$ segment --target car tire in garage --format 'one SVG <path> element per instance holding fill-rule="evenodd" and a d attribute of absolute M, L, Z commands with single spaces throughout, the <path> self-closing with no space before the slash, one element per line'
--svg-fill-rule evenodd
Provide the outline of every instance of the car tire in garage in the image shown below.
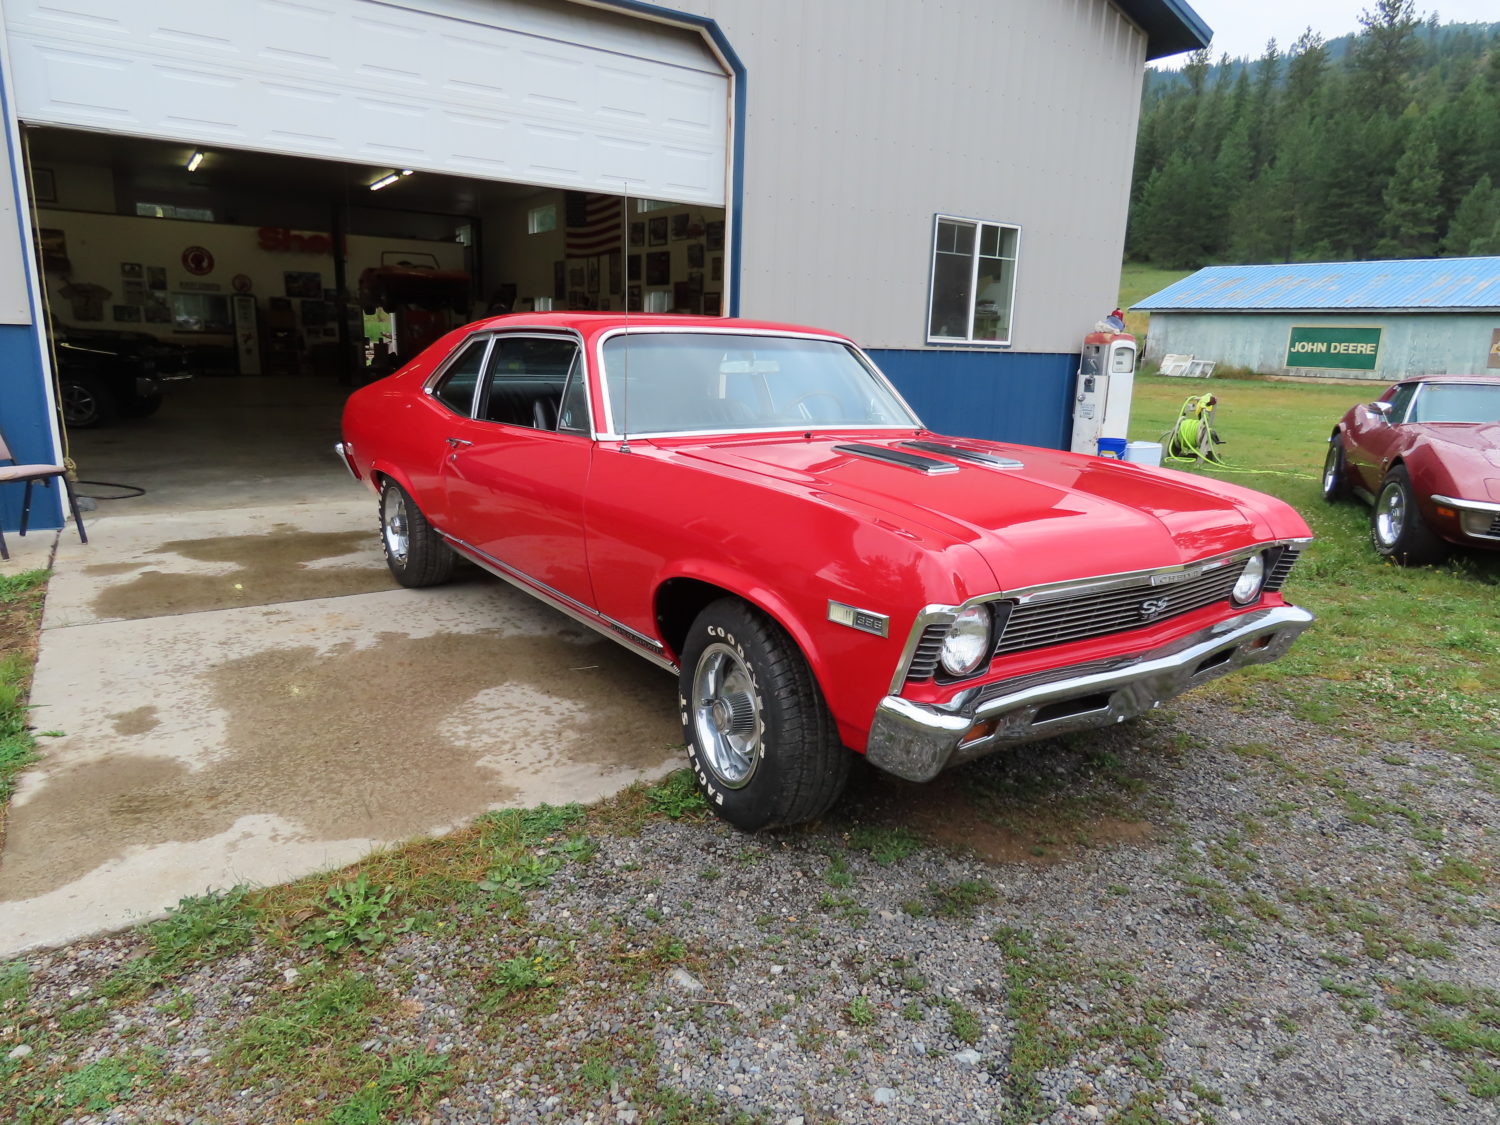
<path fill-rule="evenodd" d="M 69 428 L 84 429 L 105 425 L 114 419 L 118 411 L 114 396 L 102 382 L 89 377 L 78 376 L 62 379 L 59 388 L 61 406 L 64 422 Z"/>
<path fill-rule="evenodd" d="M 1424 520 L 1418 508 L 1416 495 L 1405 466 L 1395 465 L 1386 475 L 1376 499 L 1371 519 L 1371 540 L 1378 554 L 1403 565 L 1422 565 L 1441 561 L 1448 553 L 1447 544 L 1433 533 Z"/>
<path fill-rule="evenodd" d="M 1324 500 L 1331 503 L 1347 499 L 1351 493 L 1342 435 L 1335 433 L 1330 440 L 1321 479 L 1321 495 Z"/>
<path fill-rule="evenodd" d="M 432 527 L 405 489 L 388 479 L 382 487 L 380 501 L 380 528 L 382 548 L 389 569 L 399 584 L 412 589 L 446 583 L 453 573 L 456 556 Z"/>
<path fill-rule="evenodd" d="M 739 599 L 726 598 L 707 605 L 694 622 L 683 647 L 679 687 L 680 710 L 690 761 L 698 787 L 718 815 L 743 830 L 752 831 L 808 821 L 822 814 L 838 799 L 847 781 L 852 753 L 842 745 L 834 722 L 805 658 L 791 637 L 769 617 Z"/>

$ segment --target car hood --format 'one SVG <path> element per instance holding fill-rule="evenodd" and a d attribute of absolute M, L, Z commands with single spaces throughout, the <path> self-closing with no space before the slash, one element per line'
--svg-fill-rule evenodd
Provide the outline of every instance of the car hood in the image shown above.
<path fill-rule="evenodd" d="M 1258 542 L 1311 534 L 1299 516 L 1281 501 L 1234 485 L 1102 458 L 1006 444 L 919 434 L 916 439 L 1020 461 L 1019 467 L 999 468 L 900 444 L 914 436 L 910 433 L 715 438 L 671 443 L 671 456 L 739 473 L 756 473 L 811 492 L 825 503 L 880 509 L 897 527 L 974 546 L 988 562 L 1001 588 L 1014 589 L 1038 584 L 1187 563 Z M 917 456 L 955 467 L 949 471 L 926 473 L 849 451 L 855 443 Z"/>
<path fill-rule="evenodd" d="M 1484 464 L 1494 468 L 1500 468 L 1500 422 L 1482 423 L 1434 423 L 1412 423 L 1419 435 L 1446 459 L 1453 458 L 1478 465 Z"/>

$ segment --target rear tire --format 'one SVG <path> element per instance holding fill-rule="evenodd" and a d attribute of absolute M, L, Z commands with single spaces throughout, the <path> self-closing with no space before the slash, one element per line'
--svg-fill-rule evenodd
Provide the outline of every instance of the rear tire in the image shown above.
<path fill-rule="evenodd" d="M 724 598 L 705 607 L 691 627 L 682 653 L 679 700 L 689 759 L 698 786 L 714 813 L 740 829 L 753 831 L 812 820 L 831 808 L 846 786 L 852 754 L 842 744 L 830 712 L 804 658 L 794 641 L 772 619 L 737 598 Z"/>
<path fill-rule="evenodd" d="M 1349 498 L 1351 491 L 1342 437 L 1336 433 L 1330 440 L 1322 475 L 1321 488 L 1322 499 L 1330 503 L 1336 502 Z"/>
<path fill-rule="evenodd" d="M 407 492 L 393 481 L 387 480 L 382 487 L 380 502 L 382 547 L 388 567 L 398 583 L 410 589 L 443 584 L 451 578 L 456 560 L 454 553 L 431 526 Z"/>
<path fill-rule="evenodd" d="M 1402 565 L 1414 566 L 1440 562 L 1448 555 L 1449 547 L 1426 524 L 1418 508 L 1416 495 L 1405 467 L 1397 464 L 1387 473 L 1375 502 L 1371 520 L 1371 540 L 1378 554 Z"/>

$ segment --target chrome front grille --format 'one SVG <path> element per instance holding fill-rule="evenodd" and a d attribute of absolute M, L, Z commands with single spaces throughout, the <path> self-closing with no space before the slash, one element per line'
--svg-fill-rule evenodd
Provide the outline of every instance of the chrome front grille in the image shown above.
<path fill-rule="evenodd" d="M 1122 632 L 1178 616 L 1226 599 L 1245 564 L 1241 561 L 1213 569 L 1180 583 L 1153 586 L 1148 579 L 1129 586 L 1016 605 L 994 651 L 996 656 Z M 1165 601 L 1158 609 L 1149 605 Z"/>
<path fill-rule="evenodd" d="M 913 654 L 906 678 L 908 682 L 912 682 L 930 679 L 936 674 L 942 645 L 949 627 L 946 623 L 926 626 Z"/>
<path fill-rule="evenodd" d="M 1486 534 L 1496 537 L 1500 537 L 1500 514 L 1497 514 L 1491 522 Z"/>

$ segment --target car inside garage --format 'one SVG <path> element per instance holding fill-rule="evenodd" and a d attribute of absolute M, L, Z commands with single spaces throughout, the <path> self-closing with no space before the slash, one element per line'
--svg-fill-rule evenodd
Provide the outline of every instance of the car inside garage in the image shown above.
<path fill-rule="evenodd" d="M 590 309 L 719 314 L 730 307 L 729 73 L 699 30 L 540 0 L 477 15 L 473 5 L 354 5 L 327 12 L 282 5 L 237 7 L 231 29 L 216 25 L 223 14 L 180 0 L 145 18 L 103 7 L 86 22 L 39 4 L 7 5 L 6 17 L 36 236 L 36 259 L 65 438 L 83 477 L 166 492 L 337 470 L 329 449 L 349 390 L 393 370 L 453 327 L 496 312 Z"/>

